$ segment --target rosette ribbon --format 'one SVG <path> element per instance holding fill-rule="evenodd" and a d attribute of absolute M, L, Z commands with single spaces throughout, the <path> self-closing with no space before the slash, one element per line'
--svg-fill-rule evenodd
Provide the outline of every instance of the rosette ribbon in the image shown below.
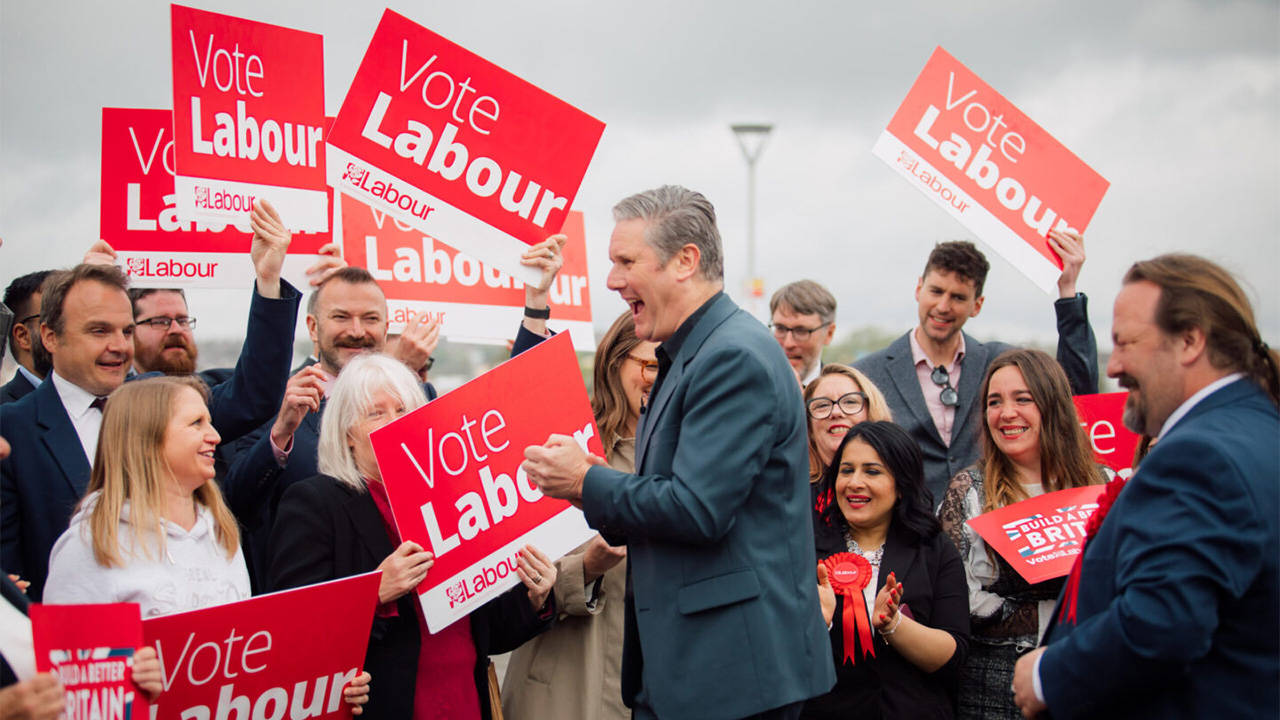
<path fill-rule="evenodd" d="M 866 559 L 856 553 L 844 552 L 827 557 L 822 561 L 827 571 L 828 580 L 836 593 L 844 596 L 842 622 L 844 660 L 856 665 L 855 648 L 855 638 L 862 651 L 861 656 L 865 657 L 868 653 L 875 658 L 871 624 L 862 592 L 871 581 L 872 566 Z"/>

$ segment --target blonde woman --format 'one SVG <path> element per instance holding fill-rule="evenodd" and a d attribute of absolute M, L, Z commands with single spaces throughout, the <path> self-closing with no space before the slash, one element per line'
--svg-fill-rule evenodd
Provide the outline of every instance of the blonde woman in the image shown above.
<path fill-rule="evenodd" d="M 862 372 L 850 366 L 834 363 L 824 365 L 819 376 L 806 387 L 803 394 L 808 421 L 809 437 L 810 482 L 816 484 L 829 465 L 849 428 L 856 424 L 867 421 L 892 421 L 890 409 L 882 393 Z"/>

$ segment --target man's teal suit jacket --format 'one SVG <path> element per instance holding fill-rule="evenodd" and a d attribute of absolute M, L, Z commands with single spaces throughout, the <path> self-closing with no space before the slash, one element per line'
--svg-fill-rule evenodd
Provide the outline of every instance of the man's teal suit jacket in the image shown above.
<path fill-rule="evenodd" d="M 626 610 L 622 687 L 623 699 L 631 707 L 643 689 L 642 699 L 661 718 L 739 718 L 820 695 L 834 685 L 834 671 L 817 599 L 807 464 L 806 425 L 797 381 L 778 344 L 761 324 L 719 292 L 677 330 L 678 346 L 658 381 L 639 427 L 635 475 L 592 466 L 583 482 L 583 508 L 589 523 L 608 537 L 627 543 L 630 590 Z"/>

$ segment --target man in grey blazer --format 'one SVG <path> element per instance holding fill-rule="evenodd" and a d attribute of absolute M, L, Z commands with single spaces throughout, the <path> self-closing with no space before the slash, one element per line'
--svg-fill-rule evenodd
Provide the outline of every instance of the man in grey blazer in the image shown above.
<path fill-rule="evenodd" d="M 667 185 L 626 198 L 615 206 L 608 284 L 631 306 L 639 338 L 658 342 L 659 373 L 638 430 L 635 475 L 612 470 L 601 459 L 587 456 L 570 436 L 552 435 L 545 445 L 527 448 L 524 470 L 546 493 L 581 505 L 589 522 L 613 544 L 627 543 L 629 561 L 622 676 L 622 698 L 638 718 L 795 718 L 804 701 L 833 687 L 834 671 L 817 601 L 807 471 L 806 426 L 796 377 L 769 331 L 724 295 L 722 250 L 713 207 L 701 194 Z"/>
<path fill-rule="evenodd" d="M 990 264 L 971 242 L 955 241 L 934 246 L 915 290 L 920 324 L 887 347 L 854 363 L 885 396 L 895 422 L 905 428 L 918 443 L 924 455 L 926 484 L 938 504 L 952 477 L 978 459 L 980 410 L 985 404 L 977 395 L 989 363 L 1012 346 L 999 342 L 981 343 L 961 330 L 967 320 L 978 315 L 984 303 L 983 288 Z M 1059 297 L 1055 304 L 1059 339 L 1056 357 L 1066 373 L 1074 394 L 1089 394 L 1098 392 L 1098 369 L 1096 340 L 1088 320 L 1086 295 L 1076 292 L 1076 281 L 1084 261 L 1083 239 L 1078 233 L 1052 231 L 1048 242 L 1063 259 L 1064 270 L 1058 281 Z"/>

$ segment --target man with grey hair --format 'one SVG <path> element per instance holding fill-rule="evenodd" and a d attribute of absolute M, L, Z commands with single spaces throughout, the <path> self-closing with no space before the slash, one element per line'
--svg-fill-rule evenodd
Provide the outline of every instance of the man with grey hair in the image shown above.
<path fill-rule="evenodd" d="M 771 329 L 803 386 L 817 378 L 821 368 L 821 356 L 823 348 L 831 343 L 834 336 L 837 301 L 830 291 L 815 281 L 804 279 L 783 286 L 774 293 L 770 301 Z"/>
<path fill-rule="evenodd" d="M 807 477 L 806 426 L 794 373 L 765 329 L 724 294 L 721 244 L 713 207 L 704 195 L 667 185 L 626 198 L 614 207 L 615 228 L 610 239 L 608 285 L 630 305 L 639 338 L 658 342 L 659 373 L 637 431 L 635 474 L 621 473 L 585 453 L 570 436 L 553 434 L 544 445 L 528 447 L 522 469 L 548 495 L 581 505 L 588 521 L 612 544 L 627 544 L 629 561 L 622 675 L 622 698 L 638 718 L 797 718 L 804 700 L 828 691 L 835 682 L 829 642 L 819 617 Z"/>

